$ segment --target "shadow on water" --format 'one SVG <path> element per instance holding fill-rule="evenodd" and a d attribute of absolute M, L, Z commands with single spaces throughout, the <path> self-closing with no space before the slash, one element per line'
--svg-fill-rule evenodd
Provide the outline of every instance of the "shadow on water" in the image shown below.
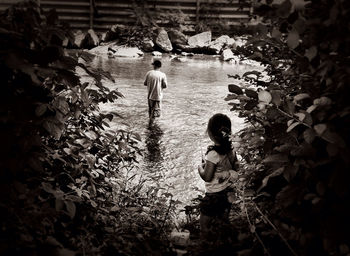
<path fill-rule="evenodd" d="M 145 159 L 151 172 L 154 171 L 160 167 L 162 167 L 163 157 L 163 153 L 161 147 L 162 146 L 161 141 L 162 137 L 164 133 L 157 121 L 155 120 L 150 119 L 147 129 L 145 133 L 145 142 L 147 150 L 147 152 L 145 155 Z"/>

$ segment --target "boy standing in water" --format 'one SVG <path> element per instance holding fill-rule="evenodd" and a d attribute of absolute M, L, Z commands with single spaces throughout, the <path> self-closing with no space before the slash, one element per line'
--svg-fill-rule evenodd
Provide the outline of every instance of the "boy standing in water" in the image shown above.
<path fill-rule="evenodd" d="M 161 101 L 163 96 L 163 92 L 162 94 L 163 89 L 167 87 L 167 79 L 165 73 L 161 72 L 160 69 L 162 65 L 161 61 L 157 60 L 156 60 L 151 64 L 154 66 L 154 70 L 148 71 L 145 78 L 144 85 L 147 86 L 148 92 L 149 117 L 152 119 L 160 116 L 161 105 Z"/>

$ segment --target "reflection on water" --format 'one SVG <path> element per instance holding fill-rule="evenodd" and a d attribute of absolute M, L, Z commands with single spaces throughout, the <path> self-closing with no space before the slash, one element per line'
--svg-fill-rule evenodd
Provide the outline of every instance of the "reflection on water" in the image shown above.
<path fill-rule="evenodd" d="M 148 126 L 148 128 L 145 134 L 146 137 L 145 140 L 147 151 L 145 154 L 146 162 L 153 166 L 156 165 L 160 168 L 161 168 L 161 164 L 163 159 L 161 149 L 161 140 L 163 133 L 163 132 L 159 125 L 156 121 L 150 120 Z"/>
<path fill-rule="evenodd" d="M 161 59 L 163 65 L 161 70 L 166 73 L 168 80 L 168 87 L 164 91 L 164 96 L 162 104 L 162 116 L 150 125 L 148 116 L 147 89 L 143 84 L 146 72 L 153 68 L 151 64 L 153 60 L 153 56 L 147 55 L 142 58 L 136 59 L 121 58 L 109 59 L 100 57 L 94 59 L 94 65 L 110 72 L 117 79 L 115 84 L 107 84 L 111 88 L 117 88 L 125 97 L 112 104 L 104 105 L 102 110 L 116 112 L 125 118 L 123 119 L 114 119 L 110 127 L 117 129 L 121 123 L 127 124 L 128 129 L 141 135 L 145 154 L 140 163 L 140 171 L 144 176 L 148 173 L 161 177 L 161 187 L 174 194 L 174 199 L 187 203 L 193 198 L 204 192 L 204 184 L 198 175 L 197 168 L 201 161 L 201 151 L 204 151 L 210 142 L 205 132 L 207 122 L 212 115 L 219 112 L 226 114 L 231 118 L 233 132 L 240 130 L 244 125 L 243 120 L 238 118 L 236 114 L 230 111 L 230 107 L 224 99 L 228 93 L 227 84 L 234 82 L 227 75 L 242 74 L 252 67 L 223 62 L 212 56 L 202 56 L 188 57 L 185 61 L 179 62 L 165 55 Z"/>

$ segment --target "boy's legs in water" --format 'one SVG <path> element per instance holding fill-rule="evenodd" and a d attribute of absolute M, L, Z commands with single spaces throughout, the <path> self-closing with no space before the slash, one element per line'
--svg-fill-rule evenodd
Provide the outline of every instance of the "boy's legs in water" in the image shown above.
<path fill-rule="evenodd" d="M 150 100 L 149 98 L 148 102 L 149 110 L 149 118 L 153 118 L 160 117 L 160 101 Z"/>

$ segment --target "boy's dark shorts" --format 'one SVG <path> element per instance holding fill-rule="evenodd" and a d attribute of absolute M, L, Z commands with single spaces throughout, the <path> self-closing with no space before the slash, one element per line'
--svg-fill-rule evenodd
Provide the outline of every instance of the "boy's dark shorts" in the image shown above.
<path fill-rule="evenodd" d="M 148 101 L 149 111 L 149 117 L 153 118 L 158 117 L 160 117 L 161 110 L 160 105 L 160 101 L 152 100 L 149 99 Z"/>
<path fill-rule="evenodd" d="M 227 210 L 231 208 L 231 204 L 228 200 L 228 193 L 233 192 L 233 189 L 229 187 L 222 191 L 214 193 L 206 193 L 200 204 L 200 212 L 205 215 L 214 217 L 215 216 L 220 216 L 224 214 Z"/>

